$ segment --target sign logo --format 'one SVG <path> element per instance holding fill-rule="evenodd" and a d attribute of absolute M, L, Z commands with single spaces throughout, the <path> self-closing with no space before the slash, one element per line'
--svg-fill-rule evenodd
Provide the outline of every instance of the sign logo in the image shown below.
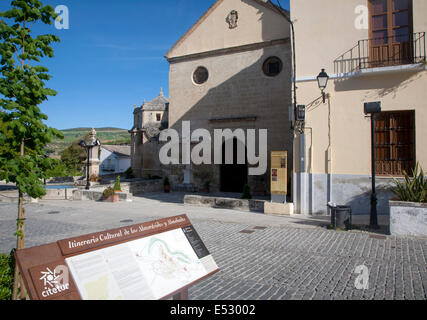
<path fill-rule="evenodd" d="M 57 294 L 69 289 L 70 285 L 69 284 L 69 271 L 67 266 L 63 265 L 57 265 L 53 271 L 48 266 L 45 271 L 40 271 L 41 275 L 40 280 L 43 280 L 44 287 L 44 291 L 42 291 L 42 296 L 46 298 L 52 295 Z"/>
<path fill-rule="evenodd" d="M 58 276 L 55 271 L 56 270 L 52 271 L 48 268 L 45 269 L 48 271 L 41 271 L 42 277 L 39 279 L 44 281 L 44 286 L 45 288 L 48 286 L 53 287 L 57 285 L 59 276 Z"/>

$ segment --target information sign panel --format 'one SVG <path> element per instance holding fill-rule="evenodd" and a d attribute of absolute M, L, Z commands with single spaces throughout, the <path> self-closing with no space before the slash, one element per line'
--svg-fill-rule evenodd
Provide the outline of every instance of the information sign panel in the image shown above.
<path fill-rule="evenodd" d="M 271 151 L 271 179 L 270 183 L 271 187 L 271 195 L 287 195 L 287 151 Z"/>
<path fill-rule="evenodd" d="M 31 299 L 58 299 L 113 300 L 121 299 L 130 300 L 147 300 L 168 298 L 219 270 L 217 265 L 186 215 L 173 217 L 96 233 L 58 241 L 57 243 L 17 251 L 16 256 L 19 268 Z"/>

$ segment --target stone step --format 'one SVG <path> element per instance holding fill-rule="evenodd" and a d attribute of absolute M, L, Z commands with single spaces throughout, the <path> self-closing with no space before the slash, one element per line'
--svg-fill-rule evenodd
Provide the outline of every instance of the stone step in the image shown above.
<path fill-rule="evenodd" d="M 261 200 L 251 199 L 250 200 L 233 198 L 217 197 L 204 196 L 196 195 L 184 195 L 184 204 L 215 208 L 232 209 L 236 210 L 245 211 L 264 213 L 264 204 L 265 200 Z"/>

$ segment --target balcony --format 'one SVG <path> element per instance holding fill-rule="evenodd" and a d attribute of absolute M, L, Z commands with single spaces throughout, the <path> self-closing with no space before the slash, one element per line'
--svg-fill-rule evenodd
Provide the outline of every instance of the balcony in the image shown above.
<path fill-rule="evenodd" d="M 422 63 L 426 61 L 425 31 L 412 34 L 399 34 L 390 37 L 367 39 L 358 41 L 357 45 L 352 48 L 334 60 L 334 68 L 335 74 L 350 74 L 355 72 L 359 72 L 365 69 L 397 66 Z"/>

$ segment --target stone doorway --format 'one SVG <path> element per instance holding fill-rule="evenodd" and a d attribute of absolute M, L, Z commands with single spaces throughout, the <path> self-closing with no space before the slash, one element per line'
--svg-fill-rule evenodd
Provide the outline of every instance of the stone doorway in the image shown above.
<path fill-rule="evenodd" d="M 238 143 L 242 143 L 235 138 L 233 140 L 233 164 L 225 164 L 225 147 L 226 143 L 224 142 L 222 146 L 222 163 L 220 166 L 220 192 L 229 192 L 242 193 L 244 185 L 248 183 L 248 175 L 247 152 L 246 148 L 244 145 L 245 155 L 245 164 L 238 164 L 237 157 Z"/>

